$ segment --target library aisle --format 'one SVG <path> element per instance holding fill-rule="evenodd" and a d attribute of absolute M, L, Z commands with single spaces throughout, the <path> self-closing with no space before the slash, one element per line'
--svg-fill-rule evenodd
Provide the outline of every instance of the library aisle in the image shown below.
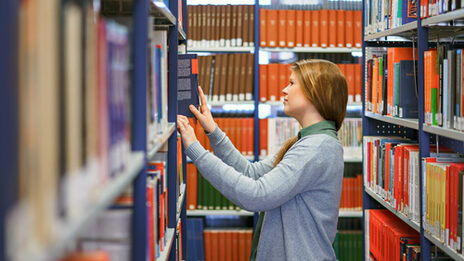
<path fill-rule="evenodd" d="M 259 214 L 240 208 L 211 185 L 185 155 L 176 121 L 196 92 L 186 93 L 185 82 L 201 86 L 216 122 L 246 159 L 253 163 L 273 156 L 289 138 L 296 136 L 301 127 L 297 121 L 284 113 L 282 90 L 288 83 L 291 64 L 301 59 L 326 59 L 336 64 L 345 76 L 348 84 L 347 114 L 338 133 L 344 152 L 344 169 L 336 235 L 332 245 L 337 260 L 398 260 L 404 254 L 406 260 L 428 260 L 446 255 L 461 261 L 462 194 L 461 159 L 464 123 L 460 96 L 462 75 L 459 27 L 463 15 L 457 6 L 428 14 L 429 18 L 401 20 L 402 9 L 390 1 L 388 14 L 380 12 L 385 3 L 355 0 L 315 1 L 283 0 L 53 0 L 30 1 L 0 0 L 0 63 L 0 112 L 3 120 L 0 129 L 0 160 L 3 180 L 0 184 L 0 260 L 81 261 L 249 260 Z M 192 120 L 191 124 L 201 145 L 213 152 L 202 126 Z M 396 256 L 382 250 L 387 239 Z"/>

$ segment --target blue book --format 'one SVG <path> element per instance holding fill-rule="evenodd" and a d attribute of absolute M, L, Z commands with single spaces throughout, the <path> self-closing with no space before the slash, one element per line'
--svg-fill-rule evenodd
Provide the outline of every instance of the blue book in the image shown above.
<path fill-rule="evenodd" d="M 399 117 L 404 118 L 418 118 L 418 93 L 416 89 L 416 74 L 413 68 L 417 68 L 417 62 L 404 60 L 400 62 L 400 84 L 399 107 Z"/>
<path fill-rule="evenodd" d="M 203 218 L 187 218 L 187 256 L 186 260 L 191 261 L 197 261 L 201 260 L 201 261 L 205 260 L 204 252 L 203 229 L 204 231 Z"/>
<path fill-rule="evenodd" d="M 411 22 L 416 21 L 417 17 L 417 1 L 415 0 L 402 0 L 401 3 L 401 20 L 403 25 Z"/>
<path fill-rule="evenodd" d="M 178 54 L 178 70 L 177 89 L 178 111 L 178 115 L 183 115 L 189 117 L 195 117 L 192 113 L 189 108 L 190 105 L 194 105 L 198 110 L 199 104 L 198 81 L 198 60 L 196 54 Z"/>

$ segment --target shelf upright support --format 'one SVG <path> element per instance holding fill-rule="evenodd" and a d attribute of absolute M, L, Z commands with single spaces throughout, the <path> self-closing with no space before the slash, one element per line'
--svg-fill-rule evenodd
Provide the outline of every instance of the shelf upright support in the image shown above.
<path fill-rule="evenodd" d="M 148 59 L 147 61 L 148 35 L 148 15 L 149 4 L 148 0 L 135 0 L 133 14 L 133 28 L 134 32 L 133 36 L 134 70 L 133 76 L 134 86 L 134 92 L 132 105 L 133 107 L 133 123 L 132 150 L 142 151 L 146 152 L 147 137 L 146 108 L 147 70 Z M 147 218 L 146 195 L 146 174 L 147 166 L 145 157 L 144 166 L 134 181 L 133 188 L 133 207 L 132 230 L 132 247 L 131 260 L 146 260 L 147 246 Z"/>
<path fill-rule="evenodd" d="M 9 210 L 17 198 L 18 192 L 18 157 L 19 137 L 18 120 L 19 116 L 18 109 L 18 48 L 18 25 L 19 1 L 13 0 L 2 0 L 0 3 L 0 35 L 5 36 L 0 43 L 0 80 L 1 84 L 0 91 L 0 111 L 2 122 L 2 127 L 0 127 L 0 162 L 2 177 L 2 181 L 0 187 L 0 260 L 7 260 L 6 255 L 6 242 L 7 244 L 5 221 Z"/>
<path fill-rule="evenodd" d="M 417 10 L 417 30 L 418 62 L 418 91 L 419 95 L 418 99 L 419 111 L 419 147 L 420 145 L 419 155 L 420 159 L 429 156 L 430 142 L 430 134 L 423 131 L 423 123 L 425 122 L 424 103 L 424 52 L 428 50 L 428 30 L 426 27 L 422 27 L 422 22 L 420 18 L 420 9 L 421 7 L 418 3 Z M 424 198 L 422 197 L 425 186 L 425 181 L 421 175 L 419 176 L 420 188 L 420 217 L 421 245 L 422 261 L 431 261 L 431 245 L 429 240 L 425 237 L 423 219 L 423 206 L 425 205 Z M 419 164 L 419 173 L 423 173 L 422 164 Z"/>
<path fill-rule="evenodd" d="M 177 131 L 177 115 L 178 110 L 177 105 L 177 78 L 178 56 L 178 33 L 178 14 L 179 16 L 178 8 L 179 8 L 177 0 L 171 1 L 169 1 L 169 9 L 176 19 L 175 25 L 169 27 L 168 36 L 168 75 L 169 73 L 168 82 L 168 122 L 175 122 Z M 168 180 L 168 228 L 176 228 L 177 224 L 176 220 L 177 204 L 178 199 L 177 196 L 177 173 L 178 169 L 177 148 L 177 132 L 175 130 L 168 140 L 168 164 L 167 168 Z M 176 246 L 174 241 L 170 251 L 168 260 L 173 261 L 176 259 Z"/>
<path fill-rule="evenodd" d="M 259 161 L 260 147 L 260 143 L 259 136 L 260 138 L 259 119 L 259 101 L 260 97 L 259 88 L 259 45 L 260 41 L 259 37 L 260 33 L 260 19 L 259 15 L 260 11 L 259 1 L 255 1 L 254 14 L 254 74 L 253 83 L 254 89 L 253 93 L 254 107 L 254 161 Z"/>

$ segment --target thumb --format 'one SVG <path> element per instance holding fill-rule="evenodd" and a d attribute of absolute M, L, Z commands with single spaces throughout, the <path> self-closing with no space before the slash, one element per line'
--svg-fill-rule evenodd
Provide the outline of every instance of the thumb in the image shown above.
<path fill-rule="evenodd" d="M 197 119 L 200 119 L 200 117 L 204 117 L 203 116 L 200 111 L 197 110 L 195 106 L 191 105 L 189 107 L 190 110 L 194 115 Z"/>

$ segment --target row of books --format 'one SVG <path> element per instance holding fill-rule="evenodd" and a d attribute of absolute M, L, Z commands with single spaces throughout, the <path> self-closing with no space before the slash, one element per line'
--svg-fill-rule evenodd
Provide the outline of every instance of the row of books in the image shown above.
<path fill-rule="evenodd" d="M 253 133 L 254 127 L 254 118 L 215 118 L 216 123 L 221 130 L 224 131 L 234 145 L 237 150 L 243 155 L 253 155 L 254 137 Z M 198 123 L 195 124 L 192 119 L 190 122 L 191 126 L 195 126 L 194 128 L 196 136 L 201 145 L 207 150 L 212 151 L 209 140 L 200 124 Z"/>
<path fill-rule="evenodd" d="M 342 189 L 340 203 L 340 210 L 347 211 L 358 211 L 362 210 L 362 175 L 360 174 L 353 177 L 344 177 L 342 183 Z"/>
<path fill-rule="evenodd" d="M 440 155 L 440 157 L 430 157 L 422 160 L 425 169 L 423 175 L 425 182 L 425 189 L 423 192 L 425 199 L 425 207 L 423 219 L 424 221 L 424 228 L 426 231 L 440 239 L 443 243 L 459 253 L 462 253 L 462 226 L 463 222 L 462 209 L 463 205 L 462 201 L 463 189 L 464 161 L 462 158 L 452 157 L 458 155 L 449 155 L 449 158 L 445 158 Z"/>
<path fill-rule="evenodd" d="M 198 56 L 199 76 L 199 84 L 201 87 L 208 100 L 216 102 L 221 101 L 249 101 L 253 100 L 253 88 L 254 66 L 254 58 L 253 54 L 247 53 L 239 53 L 235 54 L 219 54 L 208 56 Z"/>
<path fill-rule="evenodd" d="M 407 0 L 403 1 L 399 0 L 390 0 L 386 1 L 374 0 L 369 0 L 364 3 L 365 7 L 365 19 L 364 24 L 365 30 L 365 34 L 371 34 L 379 32 L 398 27 L 405 24 L 415 21 L 417 18 L 417 2 L 412 0 Z"/>
<path fill-rule="evenodd" d="M 367 105 L 366 110 L 379 114 L 403 118 L 418 118 L 418 112 L 417 69 L 417 49 L 409 48 L 388 48 L 386 53 L 382 52 L 373 54 L 367 60 L 367 71 L 366 92 L 365 101 Z"/>
<path fill-rule="evenodd" d="M 363 140 L 364 168 L 364 183 L 365 187 L 370 189 L 381 196 L 385 201 L 390 203 L 393 207 L 415 222 L 419 222 L 420 213 L 419 210 L 420 189 L 419 182 L 419 146 L 411 141 L 406 139 L 391 137 L 364 136 Z"/>
<path fill-rule="evenodd" d="M 89 8 L 84 11 L 78 6 L 70 3 L 62 6 L 56 1 L 48 1 L 46 5 L 23 3 L 19 6 L 22 15 L 18 19 L 18 66 L 20 73 L 18 80 L 18 151 L 18 178 L 19 182 L 17 204 L 9 210 L 8 227 L 12 228 L 8 237 L 8 242 L 14 242 L 16 237 L 22 238 L 14 228 L 23 227 L 30 227 L 26 238 L 19 240 L 21 247 L 11 243 L 12 250 L 8 253 L 18 253 L 34 244 L 45 245 L 49 244 L 55 236 L 56 223 L 82 214 L 94 194 L 97 187 L 115 177 L 125 168 L 130 150 L 130 134 L 129 49 L 127 28 L 112 21 L 94 17 L 93 11 Z M 63 24 L 58 21 L 63 16 Z"/>
<path fill-rule="evenodd" d="M 196 260 L 215 261 L 224 260 L 237 261 L 248 260 L 251 252 L 252 238 L 253 229 L 243 228 L 205 228 L 204 223 L 202 218 L 187 218 L 187 260 Z"/>
<path fill-rule="evenodd" d="M 338 261 L 353 261 L 362 260 L 363 246 L 363 232 L 359 230 L 338 230 L 335 239 L 333 243 L 333 247 Z"/>
<path fill-rule="evenodd" d="M 464 65 L 463 67 L 462 49 L 449 49 L 443 45 L 439 45 L 437 49 L 430 49 L 424 53 L 424 97 L 425 123 L 429 125 L 441 126 L 445 128 L 464 131 L 464 111 L 463 107 L 464 101 L 464 86 L 462 77 Z"/>
<path fill-rule="evenodd" d="M 361 11 L 341 10 L 286 10 L 260 9 L 260 47 L 286 47 L 290 48 L 297 47 L 355 47 L 360 48 L 362 45 L 362 20 Z"/>
<path fill-rule="evenodd" d="M 148 152 L 157 142 L 154 138 L 163 132 L 167 126 L 167 87 L 168 83 L 167 60 L 167 31 L 155 31 L 153 27 L 154 23 L 152 16 L 151 19 L 149 32 L 149 50 L 150 58 L 148 59 L 149 63 L 149 75 L 147 89 L 148 98 L 147 103 L 148 110 L 147 117 L 147 146 Z"/>
<path fill-rule="evenodd" d="M 187 209 L 192 210 L 240 210 L 240 207 L 237 206 L 225 197 L 204 178 L 202 176 L 197 169 L 193 163 L 187 163 L 187 205 Z"/>
<path fill-rule="evenodd" d="M 365 249 L 366 249 L 364 259 L 367 260 L 376 260 L 380 261 L 387 260 L 420 260 L 420 234 L 414 230 L 389 211 L 384 209 L 366 209 L 364 214 Z M 411 258 L 407 259 L 409 255 Z"/>
<path fill-rule="evenodd" d="M 421 13 L 420 14 L 421 19 L 424 18 L 440 15 L 445 13 L 463 8 L 464 6 L 462 2 L 456 1 L 449 1 L 437 0 L 431 1 L 433 0 L 428 0 L 426 1 L 421 1 L 420 4 Z"/>
<path fill-rule="evenodd" d="M 360 118 L 345 118 L 341 127 L 338 132 L 338 137 L 342 145 L 345 149 L 350 148 L 361 148 L 362 146 L 362 119 Z"/>
<path fill-rule="evenodd" d="M 288 86 L 291 72 L 289 64 L 269 63 L 271 64 L 264 64 L 260 65 L 260 102 L 270 101 L 283 100 L 283 95 L 282 90 Z M 347 80 L 348 84 L 348 102 L 361 102 L 362 81 L 361 70 L 363 65 L 359 64 L 337 64 Z"/>
<path fill-rule="evenodd" d="M 254 5 L 188 5 L 188 46 L 193 47 L 221 47 L 254 46 Z"/>

